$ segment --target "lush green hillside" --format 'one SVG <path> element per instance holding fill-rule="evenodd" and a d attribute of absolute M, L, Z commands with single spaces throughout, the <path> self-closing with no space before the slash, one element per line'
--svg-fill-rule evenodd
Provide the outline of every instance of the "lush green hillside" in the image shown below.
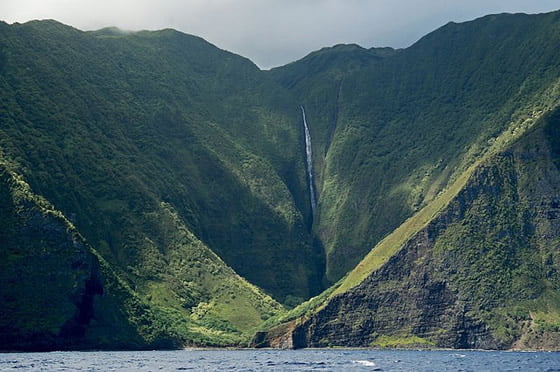
<path fill-rule="evenodd" d="M 131 264 L 141 260 L 145 250 L 138 248 L 165 250 L 151 234 L 149 214 L 158 210 L 161 202 L 169 203 L 194 234 L 241 274 L 281 300 L 302 299 L 321 290 L 321 252 L 313 252 L 306 222 L 308 212 L 300 128 L 297 104 L 277 86 L 270 83 L 254 65 L 247 60 L 220 50 L 200 39 L 170 30 L 117 35 L 108 31 L 84 33 L 51 21 L 2 27 L 2 70 L 1 80 L 2 146 L 23 168 L 24 175 L 31 185 L 71 219 L 84 236 L 105 256 L 121 268 L 132 281 L 138 274 Z"/>
<path fill-rule="evenodd" d="M 234 273 L 224 262 L 282 302 L 294 304 L 321 290 L 322 251 L 314 251 L 307 223 L 308 210 L 298 107 L 280 87 L 269 82 L 250 61 L 218 49 L 200 39 L 170 30 L 124 34 L 106 30 L 87 34 L 50 20 L 10 26 L 0 23 L 0 146 L 35 193 L 45 198 L 68 219 L 122 281 L 145 302 L 158 310 L 162 322 L 173 325 L 173 332 L 165 337 L 193 344 L 236 344 L 244 339 L 255 325 L 281 309 L 280 305 Z M 37 296 L 30 282 L 24 281 L 13 290 Z M 19 243 L 2 242 L 2 249 L 23 250 Z M 24 316 L 14 310 L 13 317 Z"/>
<path fill-rule="evenodd" d="M 2 157 L 0 179 L 0 212 L 2 249 L 0 301 L 3 310 L 0 319 L 0 349 L 23 349 L 27 350 L 89 348 L 167 348 L 185 345 L 236 345 L 245 341 L 255 326 L 281 309 L 280 305 L 240 277 L 191 233 L 168 204 L 163 203 L 157 212 L 152 212 L 149 221 L 157 230 L 159 241 L 165 248 L 165 252 L 144 252 L 143 262 L 135 269 L 146 275 L 131 285 L 80 235 L 73 224 L 43 198 L 35 194 L 17 171 L 16 165 Z"/>
<path fill-rule="evenodd" d="M 0 302 L 2 309 L 0 316 L 0 349 L 5 350 L 40 350 L 76 348 L 152 348 L 181 346 L 182 340 L 174 333 L 170 333 L 166 326 L 138 296 L 122 281 L 118 278 L 108 264 L 87 243 L 66 218 L 43 198 L 34 194 L 10 161 L 2 155 L 0 159 L 0 235 L 2 259 L 0 263 Z"/>
<path fill-rule="evenodd" d="M 468 178 L 438 212 L 425 225 L 420 221 L 416 231 L 399 244 L 393 236 L 388 239 L 398 244 L 382 264 L 374 264 L 373 256 L 378 255 L 377 250 L 384 250 L 383 241 L 374 249 L 370 258 L 361 264 L 369 272 L 351 286 L 347 282 L 360 269 L 355 269 L 323 303 L 300 319 L 259 337 L 259 343 L 297 347 L 348 346 L 484 348 L 531 348 L 558 349 L 560 340 L 560 287 L 558 245 L 560 231 L 558 223 L 558 189 L 560 184 L 559 147 L 560 109 L 556 109 L 538 122 L 511 145 L 482 161 L 467 172 Z M 416 214 L 410 221 L 418 220 L 422 217 Z"/>
<path fill-rule="evenodd" d="M 334 281 L 341 277 L 361 254 L 355 253 L 370 241 L 374 248 L 354 269 L 321 295 L 265 323 L 253 344 L 292 347 L 337 345 L 373 346 L 518 347 L 557 348 L 556 319 L 557 294 L 555 281 L 542 280 L 551 269 L 539 264 L 541 255 L 555 255 L 555 237 L 538 242 L 538 233 L 522 231 L 511 216 L 522 215 L 530 225 L 541 226 L 545 204 L 523 204 L 505 214 L 496 213 L 512 203 L 512 188 L 497 186 L 476 200 L 462 199 L 480 187 L 473 184 L 483 164 L 491 164 L 509 151 L 512 142 L 518 140 L 544 113 L 554 111 L 560 102 L 560 68 L 556 46 L 559 38 L 560 12 L 536 16 L 516 15 L 489 16 L 472 22 L 445 25 L 408 49 L 386 53 L 357 67 L 339 59 L 331 64 L 332 82 L 338 80 L 339 88 L 318 91 L 332 100 L 322 100 L 316 92 L 305 104 L 311 131 L 327 122 L 334 134 L 329 142 L 315 141 L 325 157 L 314 161 L 323 168 L 318 186 L 320 216 L 314 227 L 325 245 L 327 256 L 327 276 Z M 275 78 L 305 100 L 306 85 L 325 86 L 324 67 L 314 75 L 305 69 L 322 55 L 314 54 L 299 62 L 273 71 Z M 523 178 L 526 183 L 545 177 L 526 164 L 525 169 L 509 169 L 513 179 Z M 431 261 L 433 245 L 449 247 L 454 256 Z M 538 143 L 529 153 L 557 140 L 555 132 L 547 129 L 548 139 L 538 141 L 534 133 L 528 136 Z M 547 156 L 540 156 L 531 164 L 551 168 Z M 453 204 L 458 202 L 477 216 L 474 221 Z M 556 114 L 551 114 L 541 127 L 554 128 Z M 528 199 L 539 185 L 517 191 Z M 539 197 L 554 204 L 554 195 L 548 191 Z M 436 240 L 441 229 L 454 238 Z M 492 175 L 495 183 L 507 182 L 500 173 Z M 323 124 L 314 124 L 313 114 L 323 118 Z M 556 229 L 554 220 L 547 222 L 551 231 Z M 374 52 L 352 47 L 359 54 Z M 503 258 L 505 248 L 512 257 Z M 325 61 L 332 58 L 324 50 Z M 554 176 L 546 181 L 554 186 Z M 518 309 L 525 317 L 515 316 Z M 447 226 L 453 223 L 465 228 Z M 415 252 L 421 245 L 425 251 Z"/>
<path fill-rule="evenodd" d="M 319 195 L 319 215 L 313 228 L 324 246 L 327 256 L 327 277 L 333 283 L 355 266 L 370 248 L 434 198 L 485 152 L 495 138 L 513 123 L 547 110 L 557 102 L 557 96 L 550 90 L 560 75 L 560 61 L 557 50 L 560 22 L 560 12 L 541 15 L 506 15 L 488 16 L 474 21 L 460 24 L 451 23 L 433 32 L 405 50 L 374 49 L 368 50 L 353 46 L 339 46 L 311 54 L 302 60 L 271 71 L 271 75 L 294 93 L 305 106 L 313 142 Z"/>
<path fill-rule="evenodd" d="M 171 30 L 125 33 L 113 28 L 86 33 L 50 20 L 10 25 L 0 22 L 0 270 L 0 308 L 0 349 L 107 348 L 175 347 L 181 345 L 243 345 L 258 327 L 272 332 L 259 333 L 254 344 L 305 346 L 430 345 L 462 347 L 558 347 L 558 316 L 556 193 L 558 184 L 558 106 L 560 102 L 560 12 L 540 15 L 496 15 L 461 24 L 450 23 L 403 50 L 340 45 L 320 50 L 284 67 L 262 72 L 246 59 L 221 50 L 199 38 Z M 316 217 L 311 216 L 300 105 L 304 105 L 312 139 L 318 207 Z M 287 313 L 281 304 L 291 306 L 322 293 Z"/>

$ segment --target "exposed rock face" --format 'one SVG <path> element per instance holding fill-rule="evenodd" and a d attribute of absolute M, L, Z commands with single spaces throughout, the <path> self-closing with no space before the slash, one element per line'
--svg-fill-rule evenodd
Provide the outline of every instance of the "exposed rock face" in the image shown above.
<path fill-rule="evenodd" d="M 431 250 L 433 243 L 429 231 L 424 231 L 412 240 L 382 268 L 357 287 L 341 295 L 335 296 L 324 308 L 294 331 L 294 344 L 301 347 L 318 347 L 342 345 L 359 347 L 368 346 L 379 336 L 397 334 L 407 335 L 412 334 L 433 341 L 440 347 L 474 348 L 493 348 L 497 346 L 485 326 L 468 315 L 470 308 L 466 301 L 461 300 L 457 292 L 449 282 L 442 278 L 445 274 L 433 271 L 434 267 L 428 263 L 434 259 Z"/>
<path fill-rule="evenodd" d="M 560 257 L 557 243 L 560 236 L 559 211 L 560 201 L 558 197 L 560 184 L 558 133 L 560 115 L 557 111 L 516 144 L 478 167 L 464 188 L 436 218 L 406 243 L 387 263 L 357 286 L 330 299 L 324 307 L 305 320 L 299 319 L 297 327 L 283 329 L 291 333 L 293 347 L 357 346 L 398 346 L 500 349 L 515 346 L 529 348 L 558 349 L 558 329 L 537 314 L 557 314 L 554 297 L 560 287 L 558 276 Z M 276 330 L 268 335 L 270 346 L 276 338 L 287 338 Z"/>
<path fill-rule="evenodd" d="M 294 332 L 296 328 L 296 322 L 289 322 L 279 327 L 276 328 L 270 332 L 257 332 L 255 336 L 251 342 L 251 346 L 256 348 L 269 347 L 283 349 L 289 349 L 305 347 L 297 343 L 300 339 L 295 337 Z"/>

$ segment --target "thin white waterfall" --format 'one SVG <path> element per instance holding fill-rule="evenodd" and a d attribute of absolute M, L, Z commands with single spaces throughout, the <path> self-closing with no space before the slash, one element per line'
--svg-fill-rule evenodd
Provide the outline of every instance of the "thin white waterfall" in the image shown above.
<path fill-rule="evenodd" d="M 311 205 L 312 217 L 315 218 L 316 203 L 316 199 L 314 187 L 313 176 L 312 151 L 311 138 L 310 133 L 306 119 L 305 111 L 303 106 L 299 106 L 301 107 L 304 129 L 305 139 L 306 161 L 306 165 L 308 178 L 310 199 Z"/>

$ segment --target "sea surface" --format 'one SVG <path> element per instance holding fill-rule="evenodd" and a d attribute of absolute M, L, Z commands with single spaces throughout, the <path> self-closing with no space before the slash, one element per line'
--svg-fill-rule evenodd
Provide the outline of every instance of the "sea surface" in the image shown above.
<path fill-rule="evenodd" d="M 552 352 L 499 352 L 442 350 L 436 351 L 393 351 L 340 349 L 283 351 L 279 350 L 193 350 L 172 351 L 66 352 L 31 353 L 0 353 L 0 371 L 203 371 L 261 371 L 265 370 L 282 371 L 560 371 L 560 353 Z"/>

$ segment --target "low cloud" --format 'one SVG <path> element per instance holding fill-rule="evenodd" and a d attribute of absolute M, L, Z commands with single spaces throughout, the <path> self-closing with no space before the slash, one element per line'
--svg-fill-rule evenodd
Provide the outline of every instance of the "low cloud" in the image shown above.
<path fill-rule="evenodd" d="M 129 30 L 174 28 L 184 32 L 200 36 L 220 47 L 248 57 L 264 69 L 284 64 L 300 58 L 313 50 L 339 43 L 357 43 L 365 47 L 378 46 L 407 47 L 428 32 L 450 21 L 466 21 L 486 14 L 505 12 L 519 12 L 536 13 L 554 10 L 560 7 L 558 0 L 460 0 L 243 0 L 9 0 L 0 0 L 0 18 L 9 23 L 27 21 L 33 19 L 54 19 L 84 30 L 91 30 L 109 26 L 115 26 Z"/>

